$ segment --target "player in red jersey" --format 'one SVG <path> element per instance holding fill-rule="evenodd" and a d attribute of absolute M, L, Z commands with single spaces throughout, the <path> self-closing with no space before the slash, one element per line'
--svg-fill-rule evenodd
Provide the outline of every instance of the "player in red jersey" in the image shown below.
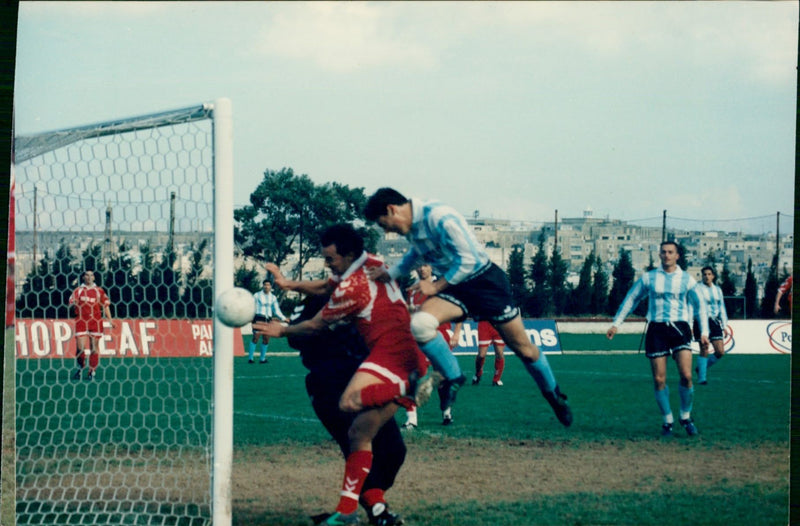
<path fill-rule="evenodd" d="M 791 317 L 792 303 L 793 275 L 789 275 L 779 287 L 777 291 L 775 300 L 774 305 L 774 313 L 777 314 L 780 312 L 781 308 L 780 301 L 781 303 L 781 299 L 785 294 L 787 297 L 787 301 L 789 308 L 790 315 Z"/>
<path fill-rule="evenodd" d="M 110 310 L 110 301 L 103 289 L 95 285 L 95 276 L 93 271 L 87 269 L 82 275 L 83 284 L 74 290 L 69 300 L 69 305 L 75 309 L 75 332 L 77 348 L 76 352 L 77 370 L 73 376 L 73 380 L 80 380 L 85 364 L 85 357 L 89 355 L 89 368 L 87 380 L 93 380 L 99 361 L 99 341 L 103 334 L 103 315 L 114 326 Z"/>
<path fill-rule="evenodd" d="M 451 405 L 455 401 L 455 397 L 449 398 L 444 390 L 449 388 L 444 382 L 439 387 L 440 408 L 442 411 L 442 425 L 450 425 L 453 421 Z M 422 305 L 428 297 L 417 288 L 412 288 L 407 291 L 408 299 L 408 305 L 410 313 L 418 312 Z M 451 349 L 457 346 L 458 339 L 457 334 L 448 332 L 451 326 L 451 322 L 446 322 L 439 325 L 437 329 L 449 344 Z M 432 271 L 431 264 L 423 263 L 416 270 L 419 279 L 418 283 L 423 281 L 430 282 L 435 280 Z M 413 429 L 417 427 L 418 423 L 418 419 L 416 407 L 412 407 L 407 410 L 407 421 L 401 426 L 405 429 Z M 452 388 L 457 389 L 461 385 L 457 383 Z"/>
<path fill-rule="evenodd" d="M 410 330 L 410 315 L 400 289 L 395 281 L 380 283 L 368 279 L 364 269 L 385 266 L 383 261 L 364 251 L 363 239 L 351 225 L 339 224 L 328 228 L 321 237 L 324 260 L 332 275 L 328 280 L 298 281 L 287 280 L 276 265 L 269 263 L 265 267 L 274 277 L 274 282 L 279 288 L 309 294 L 331 294 L 328 304 L 312 318 L 294 325 L 283 325 L 278 322 L 255 322 L 252 330 L 271 337 L 282 337 L 320 332 L 338 324 L 354 322 L 370 351 L 351 379 L 340 399 L 339 406 L 344 411 L 358 413 L 349 430 L 351 454 L 347 457 L 339 504 L 335 511 L 323 523 L 331 525 L 358 524 L 358 503 L 361 490 L 372 464 L 372 440 L 377 432 L 395 413 L 400 405 L 408 406 L 409 402 L 424 403 L 432 388 L 430 377 L 422 378 L 428 370 L 427 360 L 418 347 Z"/>
<path fill-rule="evenodd" d="M 488 347 L 492 345 L 495 351 L 494 372 L 492 383 L 493 386 L 502 386 L 502 376 L 505 364 L 504 357 L 505 343 L 500 335 L 494 327 L 487 321 L 479 321 L 477 330 L 478 334 L 478 354 L 475 361 L 475 374 L 472 380 L 472 384 L 475 385 L 479 383 L 483 372 L 483 368 L 488 351 Z"/>

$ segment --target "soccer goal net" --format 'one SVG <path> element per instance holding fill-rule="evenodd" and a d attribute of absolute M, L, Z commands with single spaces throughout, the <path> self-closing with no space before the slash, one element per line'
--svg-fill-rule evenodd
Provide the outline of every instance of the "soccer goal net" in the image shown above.
<path fill-rule="evenodd" d="M 16 524 L 201 525 L 213 522 L 217 499 L 229 493 L 229 446 L 226 460 L 212 439 L 228 437 L 233 398 L 213 398 L 231 388 L 214 382 L 220 377 L 232 379 L 232 332 L 213 320 L 213 299 L 232 284 L 232 237 L 231 122 L 230 101 L 220 99 L 195 107 L 29 136 L 16 136 L 14 150 L 16 246 L 15 286 L 16 316 Z M 92 327 L 92 318 L 103 314 L 107 303 L 112 317 Z"/>

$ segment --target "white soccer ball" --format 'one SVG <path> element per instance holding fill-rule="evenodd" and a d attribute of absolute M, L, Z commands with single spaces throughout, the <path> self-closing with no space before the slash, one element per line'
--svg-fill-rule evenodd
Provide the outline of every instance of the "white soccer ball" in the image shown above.
<path fill-rule="evenodd" d="M 227 326 L 235 328 L 241 327 L 251 322 L 255 314 L 255 303 L 254 296 L 247 290 L 243 288 L 235 287 L 224 292 L 218 296 L 215 306 L 215 312 L 218 319 Z"/>

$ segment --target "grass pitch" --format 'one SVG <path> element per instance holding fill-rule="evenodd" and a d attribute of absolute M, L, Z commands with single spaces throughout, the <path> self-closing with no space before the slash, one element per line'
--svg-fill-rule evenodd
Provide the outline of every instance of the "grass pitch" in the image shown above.
<path fill-rule="evenodd" d="M 786 356 L 729 355 L 710 370 L 708 385 L 695 387 L 694 417 L 701 435 L 690 439 L 677 424 L 674 437 L 660 438 L 661 420 L 655 405 L 648 360 L 641 354 L 605 355 L 586 353 L 548 357 L 559 381 L 572 406 L 576 420 L 568 430 L 560 425 L 517 358 L 507 355 L 503 387 L 491 387 L 492 355 L 486 361 L 483 384 L 463 386 L 454 410 L 455 424 L 442 427 L 436 399 L 420 410 L 420 428 L 405 434 L 409 455 L 394 487 L 387 494 L 390 504 L 406 518 L 407 524 L 434 526 L 452 525 L 675 524 L 786 524 L 789 516 L 790 358 Z M 235 375 L 235 409 L 234 522 L 239 525 L 272 526 L 310 524 L 306 516 L 335 508 L 343 466 L 340 453 L 314 416 L 304 392 L 304 372 L 297 358 L 278 356 L 265 365 L 237 361 Z M 671 363 L 668 376 L 674 413 L 678 408 L 677 371 Z M 458 357 L 466 375 L 473 373 L 474 357 Z"/>

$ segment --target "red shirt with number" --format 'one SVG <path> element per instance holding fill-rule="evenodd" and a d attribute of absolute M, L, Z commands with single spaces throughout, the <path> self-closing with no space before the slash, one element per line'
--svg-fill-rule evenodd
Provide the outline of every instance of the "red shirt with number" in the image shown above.
<path fill-rule="evenodd" d="M 410 373 L 416 369 L 421 377 L 427 372 L 427 359 L 420 350 L 410 330 L 410 314 L 399 287 L 394 280 L 384 283 L 370 280 L 364 269 L 385 266 L 384 262 L 375 256 L 364 252 L 341 277 L 334 276 L 329 279 L 335 287 L 327 304 L 322 311 L 322 318 L 330 324 L 355 322 L 356 326 L 371 351 L 358 370 L 367 372 L 387 382 L 398 383 L 407 381 Z"/>
<path fill-rule="evenodd" d="M 88 286 L 84 284 L 75 289 L 70 297 L 69 304 L 74 307 L 76 316 L 76 335 L 87 334 L 98 336 L 102 334 L 103 330 L 102 320 L 103 316 L 103 308 L 110 305 L 110 301 L 103 289 L 95 285 Z"/>

